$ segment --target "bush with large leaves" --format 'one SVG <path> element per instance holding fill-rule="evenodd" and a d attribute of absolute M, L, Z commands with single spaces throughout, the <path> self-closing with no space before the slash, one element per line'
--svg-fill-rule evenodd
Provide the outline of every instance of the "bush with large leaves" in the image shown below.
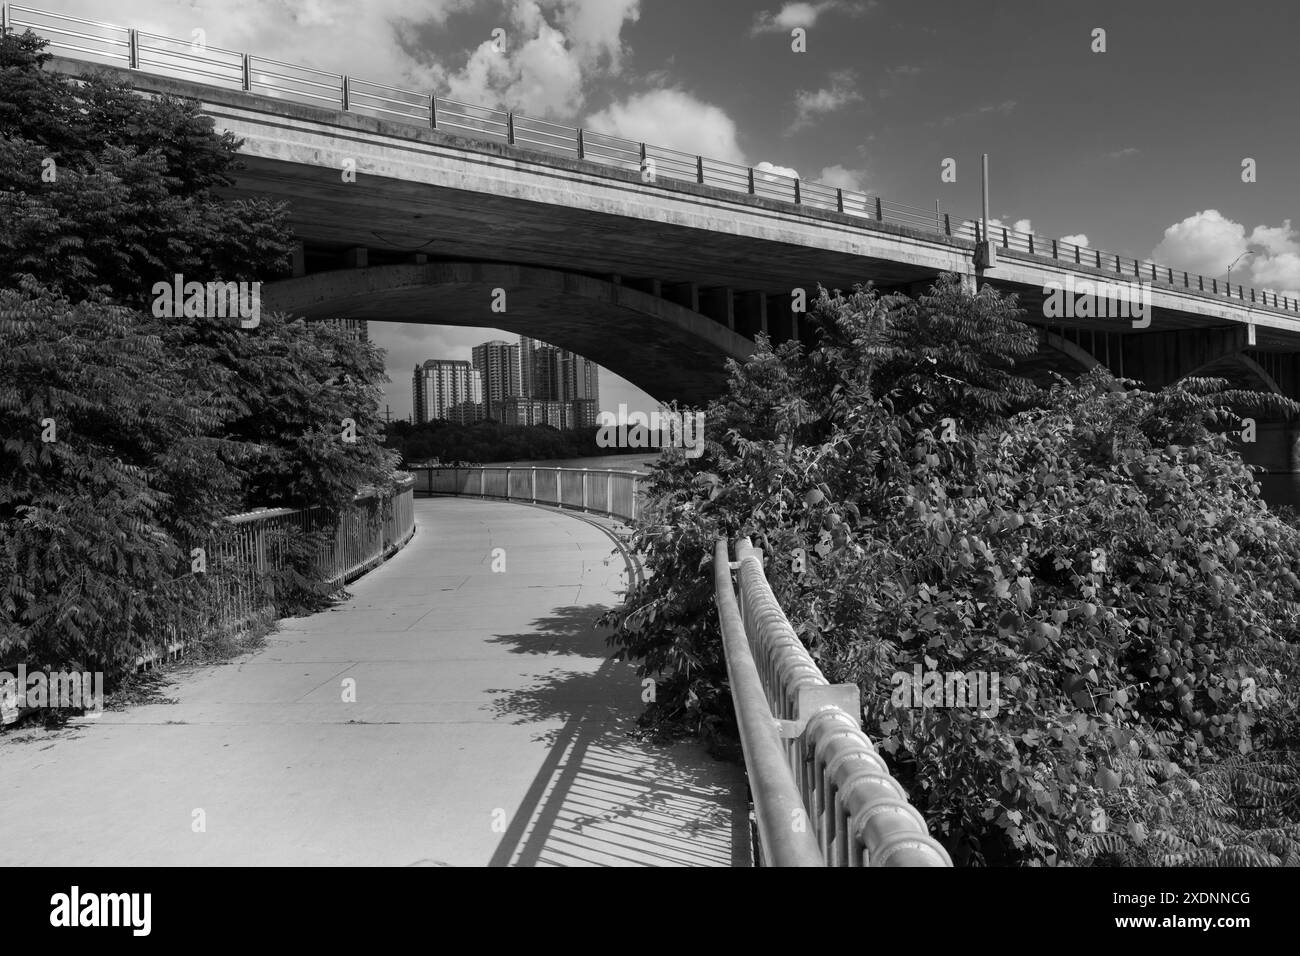
<path fill-rule="evenodd" d="M 1096 372 L 1045 391 L 1012 374 L 1014 360 L 1033 351 L 1036 332 L 1017 321 L 1015 303 L 988 288 L 973 296 L 948 276 L 916 301 L 866 290 L 821 297 L 810 316 L 820 340 L 808 354 L 789 344 L 733 368 L 730 393 L 707 411 L 710 438 L 704 458 L 671 462 L 652 480 L 650 503 L 633 534 L 650 574 L 608 618 L 617 627 L 611 641 L 660 683 L 648 719 L 710 729 L 727 722 L 729 709 L 707 563 L 716 536 L 752 535 L 763 546 L 775 594 L 830 680 L 856 682 L 863 691 L 865 725 L 932 826 L 961 862 L 1080 862 L 1096 857 L 1096 834 L 1127 826 L 1123 840 L 1148 833 L 1134 810 L 1164 782 L 1226 757 L 1294 744 L 1296 728 L 1296 639 L 1300 533 L 1266 508 L 1223 426 L 1245 405 L 1294 414 L 1295 404 L 1275 396 L 1224 391 L 1224 382 L 1188 381 L 1154 394 Z M 998 710 L 896 706 L 893 676 L 925 670 L 999 675 Z M 792 560 L 798 550 L 807 556 L 801 573 Z"/>
<path fill-rule="evenodd" d="M 267 281 L 284 274 L 292 241 L 283 207 L 261 202 L 229 202 L 215 193 L 236 166 L 237 140 L 215 132 L 196 104 L 169 98 L 147 99 L 99 76 L 69 77 L 48 72 L 41 39 L 8 34 L 0 38 L 0 163 L 8 175 L 0 191 L 0 567 L 0 665 L 57 666 L 71 661 L 115 673 L 160 639 L 163 627 L 200 601 L 205 584 L 189 575 L 191 547 L 216 543 L 227 530 L 221 517 L 262 505 L 319 509 L 334 515 L 360 488 L 388 481 L 396 455 L 383 449 L 378 387 L 385 377 L 379 352 L 332 327 L 263 314 L 253 330 L 227 318 L 155 318 L 148 309 L 154 283 L 179 273 L 202 281 Z M 312 605 L 324 590 L 311 571 L 312 540 L 276 542 L 291 558 L 274 586 L 282 611 Z"/>

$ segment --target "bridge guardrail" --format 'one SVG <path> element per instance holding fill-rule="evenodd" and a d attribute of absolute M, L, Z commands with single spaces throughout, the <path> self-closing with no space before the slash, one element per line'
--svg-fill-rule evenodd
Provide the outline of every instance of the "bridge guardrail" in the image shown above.
<path fill-rule="evenodd" d="M 471 105 L 421 92 L 140 31 L 135 29 L 4 2 L 0 5 L 0 30 L 29 29 L 50 39 L 50 49 L 71 53 L 74 58 L 198 82 L 433 128 L 447 128 L 479 139 L 584 159 L 624 169 L 646 169 L 647 160 L 654 160 L 656 176 L 695 183 L 938 233 L 967 241 L 979 241 L 981 222 L 864 193 L 533 118 L 506 110 Z M 1027 252 L 1108 271 L 1125 276 L 1132 262 L 1134 278 L 1169 282 L 1200 294 L 1247 300 L 1246 287 L 1210 277 L 1007 228 L 990 228 L 990 238 L 1004 249 Z M 1250 288 L 1251 305 L 1300 314 L 1300 299 Z"/>
<path fill-rule="evenodd" d="M 147 665 L 165 654 L 172 655 L 184 647 L 188 634 L 233 636 L 269 619 L 274 613 L 274 599 L 266 572 L 284 567 L 283 538 L 278 533 L 290 527 L 308 533 L 329 525 L 331 517 L 324 508 L 300 509 L 274 508 L 251 511 L 225 518 L 234 533 L 213 545 L 209 562 L 218 573 L 211 576 L 215 593 L 209 607 L 192 609 L 189 619 L 178 619 L 167 626 L 165 650 L 138 658 L 136 666 Z M 319 580 L 339 588 L 377 565 L 403 546 L 414 533 L 413 476 L 401 475 L 392 496 L 374 488 L 362 490 L 338 519 L 333 537 L 314 558 Z"/>
<path fill-rule="evenodd" d="M 630 521 L 638 516 L 641 496 L 641 483 L 648 477 L 645 473 L 600 469 L 524 466 L 424 467 L 412 465 L 409 469 L 415 476 L 415 490 L 427 494 L 441 494 L 493 498 L 572 508 Z"/>
<path fill-rule="evenodd" d="M 180 608 L 173 619 L 162 624 L 158 650 L 136 657 L 136 668 L 176 655 L 190 642 L 201 637 L 233 636 L 272 619 L 275 612 L 274 597 L 266 572 L 284 567 L 284 539 L 276 533 L 292 526 L 307 532 L 323 527 L 328 518 L 324 509 L 265 508 L 226 517 L 231 534 L 208 543 L 206 556 L 208 590 L 199 605 Z M 340 518 L 333 537 L 315 558 L 320 580 L 339 588 L 387 558 L 407 542 L 414 532 L 413 476 L 402 475 L 392 496 L 377 489 L 364 489 Z M 0 713 L 0 724 L 11 723 L 21 715 L 17 711 Z M 161 588 L 176 587 L 184 578 L 160 584 Z"/>
<path fill-rule="evenodd" d="M 719 539 L 714 545 L 714 585 L 725 657 L 757 823 L 759 862 L 769 866 L 953 866 L 947 851 L 928 834 L 927 825 L 861 728 L 859 692 L 855 684 L 829 685 L 791 626 L 774 596 L 763 572 L 761 552 L 745 537 L 735 543 L 736 563 L 729 562 L 727 540 Z"/>

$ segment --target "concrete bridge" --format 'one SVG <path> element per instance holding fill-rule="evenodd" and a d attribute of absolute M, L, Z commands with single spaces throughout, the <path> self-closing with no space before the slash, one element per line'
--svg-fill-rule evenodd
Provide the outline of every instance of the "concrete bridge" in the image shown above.
<path fill-rule="evenodd" d="M 998 228 L 990 233 L 997 262 L 986 269 L 974 266 L 978 223 L 972 219 L 508 113 L 234 52 L 103 26 L 14 6 L 4 14 L 10 29 L 32 28 L 51 39 L 55 69 L 76 74 L 93 63 L 145 93 L 169 93 L 196 100 L 217 126 L 240 137 L 245 166 L 230 195 L 285 200 L 300 244 L 290 277 L 266 285 L 264 303 L 300 315 L 501 328 L 545 339 L 591 358 L 659 398 L 702 403 L 723 387 L 723 359 L 748 356 L 759 330 L 781 340 L 807 337 L 791 291 L 850 287 L 869 280 L 885 290 L 922 291 L 942 271 L 1019 294 L 1042 345 L 1029 373 L 1074 372 L 1099 364 L 1156 388 L 1191 374 L 1224 376 L 1240 386 L 1300 397 L 1300 301 L 1145 261 Z M 1112 318 L 1050 318 L 1043 307 L 1049 283 L 1141 282 L 1151 295 L 1149 323 Z M 1262 421 L 1259 441 L 1243 452 L 1276 473 L 1296 470 L 1294 423 Z"/>

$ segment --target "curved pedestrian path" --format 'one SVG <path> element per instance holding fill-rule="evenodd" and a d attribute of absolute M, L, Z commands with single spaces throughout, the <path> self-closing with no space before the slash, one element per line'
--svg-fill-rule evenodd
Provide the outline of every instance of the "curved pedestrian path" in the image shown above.
<path fill-rule="evenodd" d="M 403 550 L 349 587 L 351 598 L 312 616 L 282 620 L 263 648 L 220 665 L 179 669 L 165 694 L 171 699 L 77 720 L 58 732 L 22 729 L 0 736 L 0 865 L 524 865 L 746 865 L 749 850 L 743 775 L 737 766 L 713 761 L 696 743 L 660 747 L 631 736 L 643 691 L 630 664 L 612 662 L 596 617 L 618 601 L 630 568 L 603 521 L 547 508 L 471 499 L 435 498 L 416 500 L 417 534 Z"/>

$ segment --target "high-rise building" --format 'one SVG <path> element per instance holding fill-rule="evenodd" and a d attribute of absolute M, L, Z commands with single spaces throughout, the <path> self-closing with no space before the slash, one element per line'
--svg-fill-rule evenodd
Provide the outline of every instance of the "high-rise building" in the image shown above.
<path fill-rule="evenodd" d="M 482 376 L 468 361 L 431 359 L 416 367 L 413 377 L 413 406 L 415 423 L 421 423 L 436 419 L 444 419 L 468 425 L 484 416 Z"/>
<path fill-rule="evenodd" d="M 329 324 L 346 332 L 355 340 L 368 342 L 368 320 L 360 319 L 335 318 L 323 320 Z"/>
<path fill-rule="evenodd" d="M 557 427 L 595 427 L 599 408 L 598 366 L 585 358 L 569 351 L 521 337 L 520 350 L 522 368 L 525 356 L 530 357 L 527 362 L 529 387 L 521 392 L 523 396 L 547 403 L 563 403 L 570 408 L 562 414 L 553 411 L 545 420 L 550 424 L 558 420 L 568 423 Z"/>
<path fill-rule="evenodd" d="M 473 367 L 481 374 L 486 417 L 501 421 L 503 403 L 508 399 L 522 395 L 520 364 L 520 346 L 495 339 L 474 347 L 472 351 Z"/>
<path fill-rule="evenodd" d="M 521 335 L 519 343 L 519 359 L 521 384 L 520 395 L 525 398 L 535 398 L 534 371 L 535 352 L 540 344 L 535 339 Z"/>

